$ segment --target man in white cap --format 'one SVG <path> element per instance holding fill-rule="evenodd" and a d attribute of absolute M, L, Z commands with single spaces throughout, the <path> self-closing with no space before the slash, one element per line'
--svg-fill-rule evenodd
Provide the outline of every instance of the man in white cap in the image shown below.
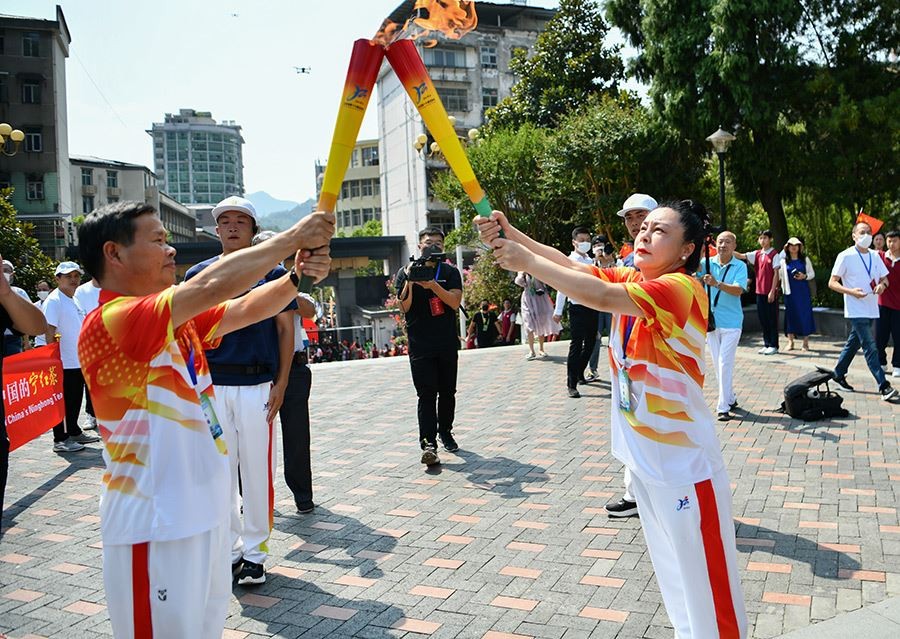
<path fill-rule="evenodd" d="M 232 572 L 239 585 L 264 584 L 266 577 L 263 565 L 268 555 L 268 540 L 271 530 L 276 460 L 275 431 L 272 423 L 282 404 L 289 379 L 294 349 L 293 311 L 298 307 L 293 301 L 280 314 L 235 331 L 224 337 L 217 348 L 206 351 L 215 392 L 214 404 L 229 452 L 232 500 L 231 509 Z M 257 216 L 253 203 L 244 198 L 232 195 L 219 203 L 212 212 L 222 247 L 222 254 L 200 263 L 188 270 L 185 279 L 189 280 L 225 256 L 250 248 L 258 229 Z M 251 289 L 278 279 L 288 272 L 281 266 L 276 266 Z"/>
<path fill-rule="evenodd" d="M 0 350 L 2 350 L 2 355 L 9 356 L 22 352 L 24 343 L 26 349 L 28 346 L 27 337 L 24 338 L 20 335 L 13 333 L 10 329 L 6 329 L 3 333 L 2 342 L 0 342 Z M 2 268 L 3 274 L 6 280 L 10 285 L 10 289 L 21 298 L 31 301 L 26 291 L 14 285 L 15 277 L 15 268 L 11 261 L 4 259 L 2 262 Z"/>
<path fill-rule="evenodd" d="M 69 261 L 59 263 L 55 270 L 57 288 L 50 293 L 42 308 L 48 327 L 46 335 L 46 343 L 53 344 L 59 338 L 61 359 L 63 368 L 63 394 L 65 409 L 65 420 L 53 428 L 54 440 L 53 451 L 60 453 L 69 453 L 83 450 L 84 444 L 100 441 L 98 437 L 83 432 L 78 424 L 78 420 L 84 395 L 85 383 L 81 368 L 77 347 L 79 335 L 86 313 L 74 297 L 74 293 L 80 282 L 83 271 L 77 263 Z"/>
<path fill-rule="evenodd" d="M 639 233 L 641 225 L 651 210 L 657 208 L 658 204 L 656 200 L 648 195 L 640 193 L 634 193 L 626 199 L 621 210 L 617 211 L 617 215 L 622 218 L 628 233 L 632 241 L 628 246 L 633 246 L 633 241 Z M 638 514 L 637 503 L 631 491 L 631 475 L 629 470 L 625 467 L 624 476 L 625 491 L 622 498 L 608 503 L 605 508 L 609 516 L 617 518 L 631 517 Z M 622 259 L 623 265 L 634 269 L 634 251 L 629 251 Z"/>

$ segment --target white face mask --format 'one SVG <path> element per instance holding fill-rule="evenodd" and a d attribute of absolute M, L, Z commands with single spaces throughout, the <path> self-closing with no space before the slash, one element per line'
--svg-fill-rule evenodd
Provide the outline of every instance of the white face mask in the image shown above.
<path fill-rule="evenodd" d="M 868 234 L 864 234 L 859 236 L 856 241 L 856 245 L 860 248 L 867 249 L 871 246 L 873 240 L 872 236 Z"/>
<path fill-rule="evenodd" d="M 41 301 L 45 301 L 49 295 L 50 291 L 37 291 L 37 295 L 38 297 Z"/>
<path fill-rule="evenodd" d="M 588 242 L 579 242 L 575 245 L 578 251 L 583 254 L 589 254 L 591 250 L 591 244 L 588 240 Z"/>

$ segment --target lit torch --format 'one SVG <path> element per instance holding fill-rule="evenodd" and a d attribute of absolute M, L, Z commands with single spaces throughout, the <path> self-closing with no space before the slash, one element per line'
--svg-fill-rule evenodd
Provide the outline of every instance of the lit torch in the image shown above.
<path fill-rule="evenodd" d="M 340 105 L 317 207 L 319 211 L 333 212 L 364 116 L 384 55 L 384 47 L 365 38 L 355 41 L 347 73 L 345 86 Z M 314 280 L 303 274 L 299 289 L 308 293 L 312 290 Z"/>

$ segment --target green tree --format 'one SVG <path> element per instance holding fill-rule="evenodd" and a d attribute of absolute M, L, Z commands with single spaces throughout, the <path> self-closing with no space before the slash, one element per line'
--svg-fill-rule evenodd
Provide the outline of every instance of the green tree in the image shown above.
<path fill-rule="evenodd" d="M 464 304 L 470 315 L 479 308 L 481 302 L 487 301 L 500 307 L 504 299 L 517 300 L 522 290 L 514 284 L 514 274 L 503 269 L 495 260 L 491 251 L 479 251 L 471 269 L 465 273 L 464 290 Z"/>
<path fill-rule="evenodd" d="M 784 204 L 804 185 L 815 185 L 825 199 L 835 197 L 835 189 L 854 201 L 853 209 L 882 190 L 897 192 L 896 168 L 876 184 L 862 175 L 883 165 L 887 156 L 896 158 L 897 118 L 887 125 L 893 130 L 879 132 L 875 126 L 893 106 L 896 115 L 898 77 L 887 56 L 891 47 L 897 48 L 896 3 L 881 3 L 874 0 L 749 0 L 742 2 L 719 0 L 608 0 L 606 7 L 611 22 L 622 29 L 639 52 L 631 72 L 649 85 L 655 113 L 701 150 L 706 136 L 719 124 L 738 133 L 729 153 L 729 176 L 740 198 L 761 202 L 778 242 L 786 240 L 788 230 Z M 856 145 L 847 145 L 855 134 L 877 151 L 859 153 Z"/>
<path fill-rule="evenodd" d="M 40 248 L 38 241 L 32 236 L 33 226 L 18 219 L 16 211 L 11 202 L 12 189 L 2 189 L 0 193 L 0 227 L 3 231 L 0 235 L 0 255 L 15 266 L 15 285 L 33 295 L 37 281 L 44 280 L 54 283 L 54 262 Z"/>
<path fill-rule="evenodd" d="M 527 122 L 544 127 L 552 126 L 564 114 L 579 106 L 585 98 L 596 93 L 618 93 L 618 82 L 623 79 L 624 69 L 618 46 L 608 47 L 603 44 L 609 30 L 597 0 L 561 0 L 559 10 L 536 40 L 533 55 L 529 56 L 524 49 L 515 50 L 509 69 L 519 78 L 510 95 L 487 113 L 489 128 L 516 128 Z"/>

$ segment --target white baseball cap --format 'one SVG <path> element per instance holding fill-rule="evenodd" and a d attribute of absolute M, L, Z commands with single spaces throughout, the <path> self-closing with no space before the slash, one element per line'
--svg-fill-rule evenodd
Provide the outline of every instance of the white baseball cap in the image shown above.
<path fill-rule="evenodd" d="M 238 196 L 229 196 L 217 204 L 211 213 L 216 221 L 220 215 L 228 211 L 235 211 L 243 213 L 251 217 L 255 222 L 259 222 L 253 203 L 245 198 Z"/>
<path fill-rule="evenodd" d="M 624 203 L 622 209 L 617 212 L 617 215 L 624 218 L 629 211 L 636 210 L 643 210 L 650 211 L 658 207 L 658 204 L 656 200 L 648 195 L 640 193 L 635 193 L 628 197 Z"/>
<path fill-rule="evenodd" d="M 65 275 L 76 271 L 83 275 L 83 271 L 77 263 L 70 261 L 66 261 L 60 263 L 56 268 L 55 275 Z"/>

